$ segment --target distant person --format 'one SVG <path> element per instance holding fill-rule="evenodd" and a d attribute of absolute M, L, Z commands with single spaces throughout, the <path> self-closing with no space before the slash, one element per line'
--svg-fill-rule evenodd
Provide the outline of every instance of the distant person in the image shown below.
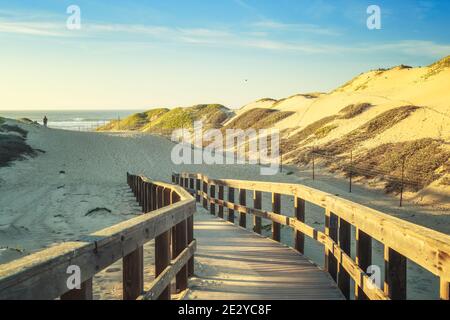
<path fill-rule="evenodd" d="M 43 121 L 44 127 L 47 127 L 48 119 L 46 116 L 44 116 Z"/>

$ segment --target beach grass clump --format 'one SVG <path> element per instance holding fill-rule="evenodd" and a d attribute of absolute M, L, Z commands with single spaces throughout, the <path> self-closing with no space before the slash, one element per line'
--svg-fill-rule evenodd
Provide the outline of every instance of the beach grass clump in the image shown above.
<path fill-rule="evenodd" d="M 136 131 L 142 129 L 148 122 L 155 121 L 159 117 L 165 113 L 169 111 L 169 109 L 163 108 L 159 108 L 155 109 L 152 109 L 145 112 L 132 114 L 132 115 L 121 120 L 114 120 L 110 122 L 104 126 L 98 128 L 97 131 Z"/>
<path fill-rule="evenodd" d="M 147 124 L 143 129 L 143 131 L 148 132 L 167 134 L 173 130 L 183 128 L 188 129 L 192 129 L 195 121 L 202 121 L 203 125 L 203 129 L 220 128 L 223 122 L 227 120 L 231 114 L 229 109 L 219 104 L 202 104 L 184 108 L 178 107 L 167 112 L 157 119 Z"/>
<path fill-rule="evenodd" d="M 443 148 L 443 141 L 428 138 L 404 142 L 384 144 L 369 150 L 355 159 L 355 165 L 361 168 L 368 168 L 370 178 L 370 170 L 385 173 L 391 177 L 396 177 L 392 181 L 388 181 L 386 187 L 386 191 L 390 191 L 398 192 L 401 185 L 401 181 L 403 161 L 405 161 L 404 176 L 405 181 L 407 181 L 406 186 L 412 189 L 418 189 L 429 184 L 434 181 L 440 179 L 450 172 L 449 162 L 450 158 L 450 152 Z"/>
<path fill-rule="evenodd" d="M 339 127 L 336 125 L 328 125 L 323 127 L 322 127 L 319 129 L 314 133 L 316 138 L 321 139 L 326 137 L 335 129 Z"/>
<path fill-rule="evenodd" d="M 37 152 L 27 144 L 25 139 L 28 133 L 27 131 L 20 128 L 16 126 L 2 125 L 0 128 L 0 167 L 7 166 L 12 162 L 16 160 L 21 160 L 25 159 L 25 156 L 36 156 Z"/>
<path fill-rule="evenodd" d="M 397 108 L 391 109 L 377 116 L 358 128 L 343 136 L 342 138 L 333 140 L 319 148 L 321 153 L 329 155 L 337 155 L 348 152 L 359 144 L 375 137 L 384 132 L 408 117 L 415 111 L 421 107 L 415 106 L 404 106 Z"/>
<path fill-rule="evenodd" d="M 317 132 L 320 134 L 325 134 L 328 129 L 326 129 L 321 133 L 320 130 L 324 127 L 338 118 L 336 115 L 332 116 L 325 117 L 305 127 L 305 128 L 294 134 L 288 138 L 283 140 L 281 144 L 283 152 L 289 152 L 295 150 L 299 145 L 299 143 L 305 140 Z"/>
<path fill-rule="evenodd" d="M 363 113 L 373 106 L 369 103 L 360 103 L 358 104 L 352 104 L 344 108 L 340 111 L 340 118 L 343 119 L 351 119 Z"/>
<path fill-rule="evenodd" d="M 247 111 L 229 123 L 224 129 L 241 129 L 243 130 L 251 128 L 256 130 L 269 128 L 271 127 L 280 121 L 294 114 L 294 112 L 281 111 L 273 109 L 257 108 Z"/>
<path fill-rule="evenodd" d="M 425 80 L 440 73 L 445 70 L 445 69 L 450 68 L 450 55 L 432 64 L 428 67 L 429 69 L 428 73 L 423 76 L 423 77 Z"/>

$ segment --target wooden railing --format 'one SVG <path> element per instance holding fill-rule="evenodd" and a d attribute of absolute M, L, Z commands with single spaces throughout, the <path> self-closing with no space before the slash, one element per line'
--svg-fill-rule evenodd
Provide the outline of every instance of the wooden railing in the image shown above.
<path fill-rule="evenodd" d="M 224 208 L 227 208 L 228 221 L 235 222 L 235 212 L 239 213 L 239 226 L 246 227 L 248 214 L 253 215 L 254 231 L 261 234 L 261 218 L 272 220 L 272 239 L 280 241 L 281 234 L 280 226 L 283 225 L 294 229 L 295 250 L 303 254 L 305 245 L 305 235 L 325 246 L 325 268 L 337 283 L 341 291 L 349 299 L 351 295 L 350 278 L 355 282 L 354 295 L 356 299 L 375 299 L 379 300 L 396 299 L 406 299 L 406 284 L 407 260 L 409 259 L 440 278 L 440 297 L 445 300 L 449 300 L 450 284 L 450 236 L 402 220 L 364 206 L 315 189 L 296 184 L 232 180 L 211 179 L 201 174 L 183 173 L 179 174 L 175 173 L 172 178 L 174 182 L 190 190 L 196 195 L 197 202 L 203 199 L 203 206 L 207 209 L 209 204 L 210 213 L 224 218 Z M 383 290 L 375 285 L 367 273 L 367 269 L 372 263 L 372 239 L 384 244 L 385 276 Z M 305 205 L 307 201 L 324 209 L 325 231 L 323 232 L 305 223 Z M 282 208 L 286 210 L 292 209 L 293 217 L 282 215 L 280 195 L 293 196 L 295 208 Z M 272 202 L 272 211 L 262 211 L 262 192 L 271 194 Z M 356 257 L 354 261 L 351 257 L 351 226 L 355 227 Z M 248 206 L 246 197 L 247 191 L 253 191 L 253 206 Z M 235 203 L 235 191 L 239 193 L 239 202 Z"/>
<path fill-rule="evenodd" d="M 93 276 L 120 259 L 123 263 L 123 299 L 129 300 L 140 299 L 171 299 L 171 282 L 175 277 L 177 290 L 182 291 L 187 288 L 188 276 L 193 274 L 193 255 L 196 249 L 196 243 L 193 237 L 193 218 L 196 208 L 195 200 L 189 193 L 179 186 L 153 181 L 144 177 L 127 174 L 127 181 L 135 195 L 145 214 L 91 234 L 78 242 L 66 242 L 0 266 L 0 299 L 51 299 L 84 300 L 93 298 Z M 155 238 L 155 278 L 148 290 L 144 291 L 144 272 L 143 245 Z M 81 289 L 68 289 L 68 281 L 74 267 L 80 271 Z"/>

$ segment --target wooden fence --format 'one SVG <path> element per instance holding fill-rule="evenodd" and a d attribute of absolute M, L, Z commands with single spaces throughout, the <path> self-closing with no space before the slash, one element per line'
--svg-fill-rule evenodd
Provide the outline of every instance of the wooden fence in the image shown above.
<path fill-rule="evenodd" d="M 193 218 L 196 208 L 195 200 L 189 193 L 179 186 L 153 181 L 144 177 L 127 174 L 127 181 L 143 210 L 144 214 L 113 226 L 91 234 L 76 242 L 65 242 L 52 247 L 0 266 L 0 299 L 48 299 L 87 300 L 93 298 L 93 276 L 120 259 L 123 263 L 123 299 L 129 300 L 142 299 L 171 299 L 171 282 L 175 278 L 177 290 L 181 291 L 187 288 L 188 276 L 193 274 L 193 255 L 196 249 L 196 242 L 193 238 Z M 143 245 L 155 238 L 155 271 L 156 277 L 150 285 L 148 290 L 144 291 L 144 274 Z M 81 288 L 71 290 L 67 287 L 72 265 L 80 269 Z"/>
<path fill-rule="evenodd" d="M 449 300 L 450 284 L 450 236 L 402 220 L 364 206 L 312 188 L 296 184 L 232 180 L 211 179 L 201 174 L 185 173 L 173 173 L 172 181 L 194 192 L 197 201 L 203 200 L 203 206 L 207 209 L 209 204 L 210 213 L 224 219 L 224 208 L 227 208 L 228 221 L 235 222 L 235 213 L 239 213 L 239 225 L 245 228 L 247 224 L 247 214 L 253 215 L 254 231 L 261 234 L 261 218 L 272 220 L 272 239 L 280 241 L 281 232 L 280 227 L 284 225 L 293 229 L 295 247 L 300 253 L 304 254 L 305 235 L 325 246 L 325 268 L 336 282 L 344 295 L 349 299 L 351 294 L 350 279 L 355 283 L 353 290 L 356 299 L 375 299 L 379 300 L 398 299 L 406 299 L 406 283 L 407 261 L 409 259 L 440 278 L 440 297 L 444 300 Z M 372 263 L 372 239 L 384 244 L 385 276 L 383 289 L 375 286 L 367 273 L 367 269 Z M 325 232 L 316 229 L 305 223 L 305 202 L 324 208 Z M 281 214 L 281 194 L 294 197 L 293 218 Z M 262 192 L 270 193 L 272 198 L 272 212 L 262 210 Z M 355 227 L 356 257 L 354 261 L 351 257 L 351 226 Z M 248 190 L 253 192 L 252 205 L 247 205 L 246 195 Z M 238 204 L 234 197 L 237 189 L 239 195 Z"/>

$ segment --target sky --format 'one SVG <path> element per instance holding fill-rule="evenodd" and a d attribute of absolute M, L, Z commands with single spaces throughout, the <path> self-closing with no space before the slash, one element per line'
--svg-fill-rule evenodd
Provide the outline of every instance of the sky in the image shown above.
<path fill-rule="evenodd" d="M 0 110 L 145 109 L 160 107 L 187 106 L 202 103 L 217 103 L 236 108 L 255 100 L 268 97 L 278 99 L 300 93 L 332 90 L 360 73 L 373 69 L 404 64 L 415 66 L 427 65 L 450 54 L 450 1 L 400 0 L 216 0 L 212 1 L 202 0 L 70 0 L 0 0 Z M 367 26 L 369 5 L 377 5 L 381 10 L 381 29 L 370 30 Z M 71 16 L 66 9 L 72 5 L 79 6 L 81 28 L 72 30 L 67 27 L 67 21 Z"/>

